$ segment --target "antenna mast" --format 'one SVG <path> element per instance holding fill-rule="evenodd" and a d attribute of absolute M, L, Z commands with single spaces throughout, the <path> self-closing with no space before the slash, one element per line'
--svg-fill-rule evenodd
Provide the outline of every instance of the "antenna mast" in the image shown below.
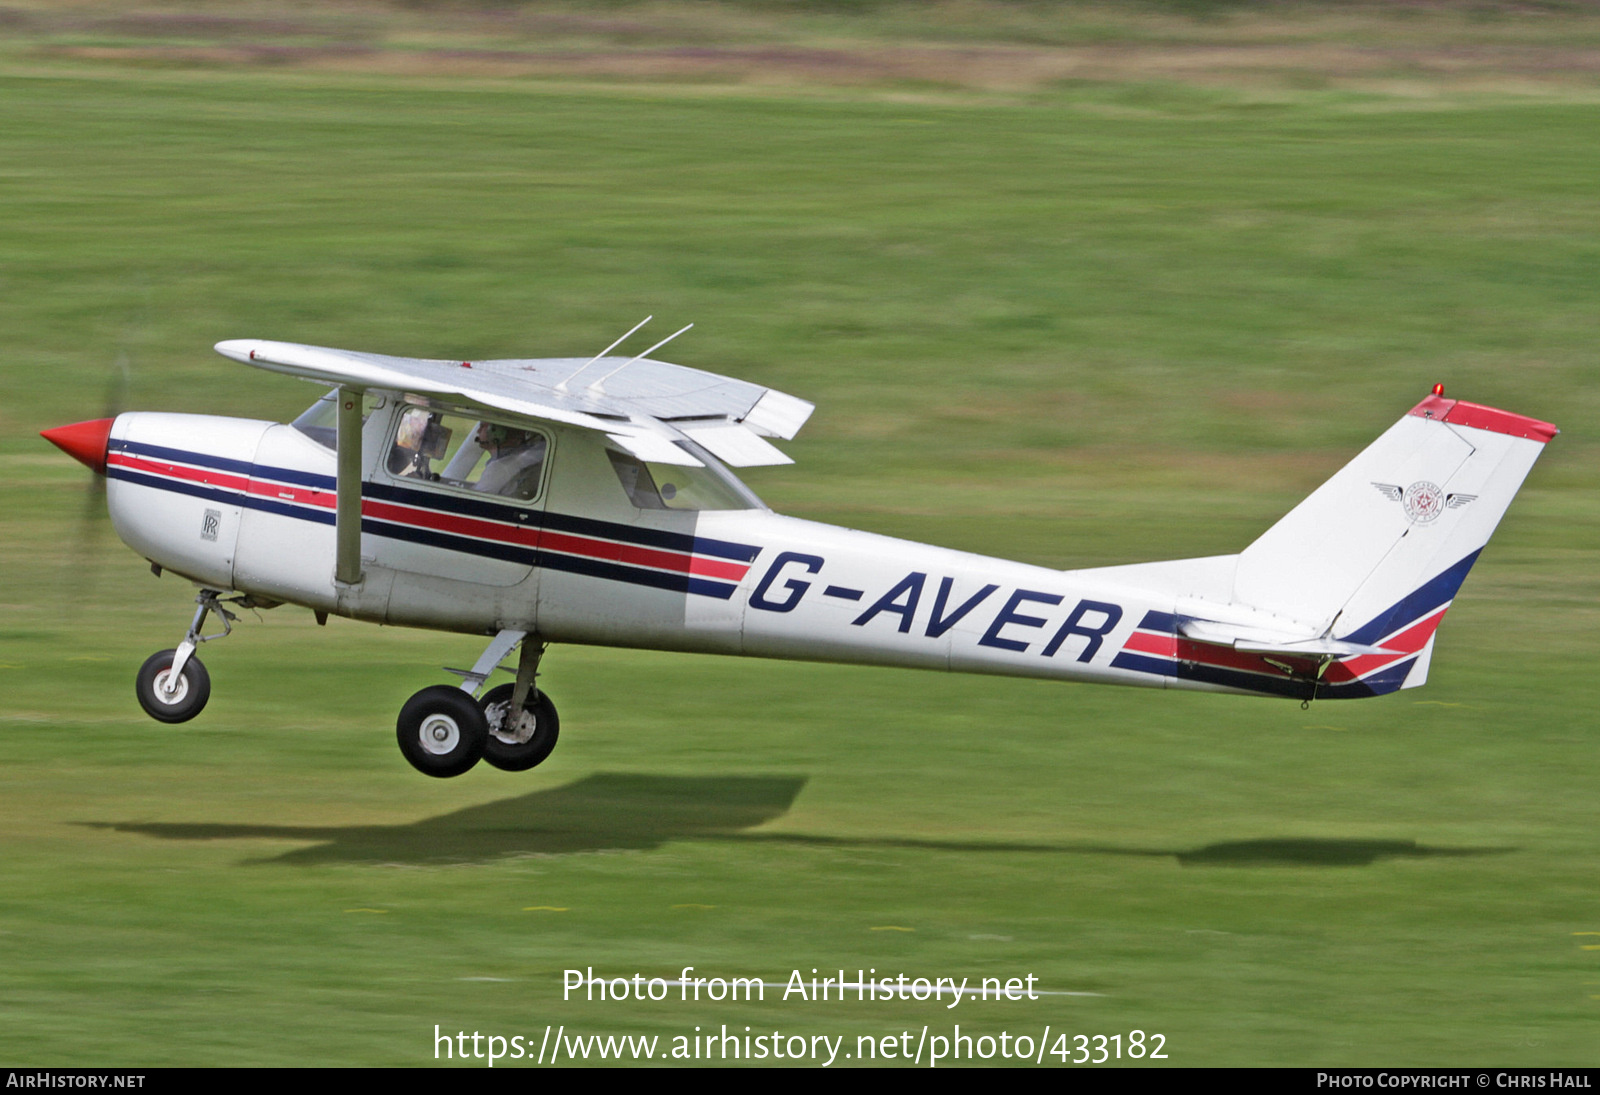
<path fill-rule="evenodd" d="M 653 352 L 692 328 L 695 324 L 691 323 L 623 364 L 587 386 L 586 390 L 592 391 L 601 388 L 605 381 L 619 373 L 624 369 Z"/>
<path fill-rule="evenodd" d="M 642 327 L 653 319 L 653 315 L 646 317 L 604 350 L 581 366 L 556 386 L 557 391 L 566 392 L 569 383 L 590 366 L 603 358 Z"/>

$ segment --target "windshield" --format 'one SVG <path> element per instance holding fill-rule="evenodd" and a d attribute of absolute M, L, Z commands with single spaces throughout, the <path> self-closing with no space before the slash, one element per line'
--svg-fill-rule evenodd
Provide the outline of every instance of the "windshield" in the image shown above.
<path fill-rule="evenodd" d="M 340 389 L 334 388 L 320 398 L 290 423 L 292 427 L 317 443 L 331 450 L 337 450 L 337 400 Z M 363 424 L 373 410 L 383 405 L 383 398 L 369 393 L 363 396 Z"/>

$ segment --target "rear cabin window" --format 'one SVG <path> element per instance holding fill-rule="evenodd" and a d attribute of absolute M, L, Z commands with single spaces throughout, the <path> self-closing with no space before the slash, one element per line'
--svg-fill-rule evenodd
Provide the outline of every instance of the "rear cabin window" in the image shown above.
<path fill-rule="evenodd" d="M 718 461 L 698 445 L 677 441 L 678 445 L 705 464 L 702 468 L 643 461 L 634 456 L 611 449 L 606 450 L 614 471 L 630 501 L 641 510 L 685 510 L 689 511 L 765 509 L 764 503 Z"/>
<path fill-rule="evenodd" d="M 526 501 L 535 498 L 540 491 L 548 449 L 547 437 L 537 431 L 416 407 L 406 409 L 400 416 L 386 463 L 387 471 L 396 477 Z"/>

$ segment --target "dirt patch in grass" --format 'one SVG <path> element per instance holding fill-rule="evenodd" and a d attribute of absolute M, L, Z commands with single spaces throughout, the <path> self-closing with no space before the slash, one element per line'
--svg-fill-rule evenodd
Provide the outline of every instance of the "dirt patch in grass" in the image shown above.
<path fill-rule="evenodd" d="M 362 42 L 303 44 L 263 41 L 244 43 L 231 36 L 227 43 L 39 44 L 35 56 L 149 66 L 293 66 L 415 76 L 474 76 L 688 81 L 745 84 L 844 85 L 917 84 L 984 90 L 1037 90 L 1068 81 L 1119 82 L 1177 81 L 1182 83 L 1360 87 L 1374 80 L 1410 79 L 1453 85 L 1515 79 L 1527 83 L 1589 84 L 1600 70 L 1600 51 L 1523 49 L 1479 50 L 1318 46 L 1198 46 L 1057 48 L 846 45 L 842 47 L 779 45 L 765 47 L 701 46 L 599 50 L 574 49 L 402 48 Z"/>
<path fill-rule="evenodd" d="M 0 48 L 18 58 L 161 67 L 261 66 L 418 76 L 698 82 L 735 85 L 930 86 L 989 91 L 1035 91 L 1066 83 L 1158 82 L 1393 91 L 1396 80 L 1465 87 L 1593 85 L 1600 70 L 1600 7 L 1316 5 L 1236 5 L 1189 14 L 1151 4 L 1043 4 L 1020 6 L 984 2 L 874 5 L 860 12 L 842 13 L 804 7 L 670 2 L 619 4 L 600 13 L 569 3 L 529 3 L 509 10 L 351 2 L 312 7 L 271 0 L 224 10 L 203 2 L 149 5 L 104 1 L 67 6 L 23 5 L 0 9 Z"/>

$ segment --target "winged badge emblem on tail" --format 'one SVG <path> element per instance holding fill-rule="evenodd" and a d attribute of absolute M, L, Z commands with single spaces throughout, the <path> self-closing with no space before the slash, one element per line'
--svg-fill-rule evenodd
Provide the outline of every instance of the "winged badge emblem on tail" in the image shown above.
<path fill-rule="evenodd" d="M 1415 524 L 1427 524 L 1437 519 L 1444 509 L 1460 509 L 1479 497 L 1475 494 L 1457 493 L 1445 494 L 1439 486 L 1427 481 L 1419 481 L 1404 488 L 1398 485 L 1373 481 L 1372 485 L 1389 500 L 1401 503 L 1408 520 Z"/>

